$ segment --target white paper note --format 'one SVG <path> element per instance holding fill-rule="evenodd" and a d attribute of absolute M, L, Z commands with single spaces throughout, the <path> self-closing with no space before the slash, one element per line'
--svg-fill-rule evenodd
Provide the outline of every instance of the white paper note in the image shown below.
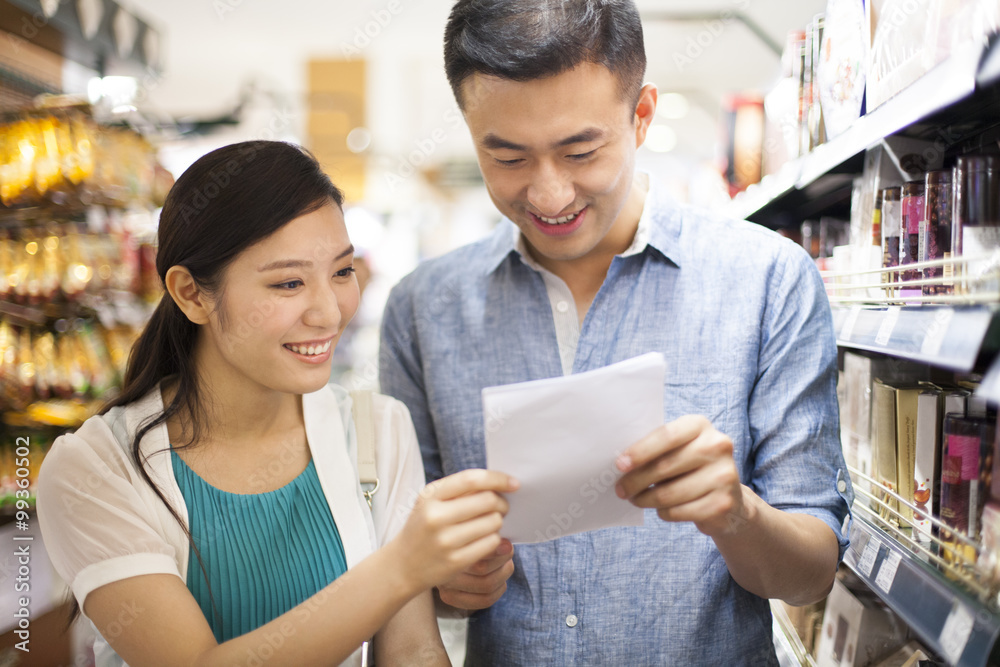
<path fill-rule="evenodd" d="M 620 453 L 662 424 L 665 362 L 661 353 L 651 353 L 593 371 L 568 376 L 483 389 L 487 467 L 507 473 L 520 480 L 521 488 L 508 496 L 510 507 L 501 534 L 515 543 L 541 542 L 580 532 L 614 526 L 635 526 L 643 524 L 643 510 L 616 496 L 614 487 L 621 475 L 614 463 Z"/>

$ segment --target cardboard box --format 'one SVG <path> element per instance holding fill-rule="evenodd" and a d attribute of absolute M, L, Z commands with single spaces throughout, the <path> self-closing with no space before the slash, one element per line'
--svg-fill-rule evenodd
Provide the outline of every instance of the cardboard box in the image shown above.
<path fill-rule="evenodd" d="M 917 427 L 918 417 L 918 400 L 922 390 L 918 388 L 896 388 L 896 475 L 897 493 L 906 503 L 914 504 L 914 480 Z M 913 512 L 909 506 L 899 502 L 898 509 L 902 516 L 900 520 L 902 531 L 909 533 L 912 527 Z"/>
<path fill-rule="evenodd" d="M 889 655 L 905 642 L 905 626 L 896 620 L 890 611 L 877 606 L 870 600 L 856 597 L 841 581 L 837 580 L 827 600 L 822 629 L 816 654 L 816 667 L 868 667 Z"/>
<path fill-rule="evenodd" d="M 941 453 L 941 431 L 943 416 L 943 407 L 942 392 L 938 389 L 926 389 L 918 396 L 916 443 L 914 466 L 914 502 L 918 509 L 930 515 L 936 515 L 937 509 L 938 481 L 940 477 L 939 464 Z M 921 544 L 930 549 L 932 545 L 933 525 L 930 521 L 917 515 L 914 519 L 914 537 Z"/>
<path fill-rule="evenodd" d="M 896 388 L 877 379 L 873 386 L 873 425 L 872 429 L 873 439 L 874 477 L 881 486 L 894 492 L 897 492 L 897 475 L 896 444 L 897 435 L 896 418 Z M 898 511 L 898 501 L 876 489 L 875 495 L 885 504 L 875 504 L 881 517 L 893 525 L 900 524 L 892 510 Z"/>

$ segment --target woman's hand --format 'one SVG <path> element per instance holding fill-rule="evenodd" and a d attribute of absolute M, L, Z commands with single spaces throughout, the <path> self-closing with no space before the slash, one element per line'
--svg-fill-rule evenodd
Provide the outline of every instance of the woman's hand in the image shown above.
<path fill-rule="evenodd" d="M 499 532 L 509 504 L 500 494 L 515 491 L 520 483 L 504 473 L 470 468 L 428 484 L 419 495 L 407 523 L 390 545 L 397 553 L 407 581 L 418 591 L 426 590 L 445 582 L 478 561 L 493 553 L 501 543 Z"/>

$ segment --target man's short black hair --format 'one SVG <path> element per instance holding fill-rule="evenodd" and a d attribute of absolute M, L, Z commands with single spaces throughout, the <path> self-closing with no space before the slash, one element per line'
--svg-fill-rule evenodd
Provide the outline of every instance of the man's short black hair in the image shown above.
<path fill-rule="evenodd" d="M 645 73 L 646 61 L 641 22 L 633 0 L 458 0 L 451 12 L 445 33 L 444 50 L 446 73 L 459 106 L 465 108 L 460 88 L 465 79 L 476 72 L 514 81 L 529 81 L 559 74 L 585 62 L 603 65 L 616 76 L 621 100 L 637 104 Z"/>

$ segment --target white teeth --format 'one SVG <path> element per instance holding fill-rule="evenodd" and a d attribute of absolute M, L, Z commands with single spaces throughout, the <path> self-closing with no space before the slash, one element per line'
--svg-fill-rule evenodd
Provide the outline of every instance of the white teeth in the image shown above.
<path fill-rule="evenodd" d="M 574 219 L 577 214 L 573 214 L 559 218 L 547 218 L 542 216 L 538 216 L 540 220 L 548 224 L 553 225 L 560 224 L 564 224 Z"/>
<path fill-rule="evenodd" d="M 286 345 L 287 348 L 296 353 L 309 356 L 314 356 L 323 354 L 329 350 L 333 341 L 329 341 L 323 345 L 317 346 L 314 345 L 306 346 Z"/>

